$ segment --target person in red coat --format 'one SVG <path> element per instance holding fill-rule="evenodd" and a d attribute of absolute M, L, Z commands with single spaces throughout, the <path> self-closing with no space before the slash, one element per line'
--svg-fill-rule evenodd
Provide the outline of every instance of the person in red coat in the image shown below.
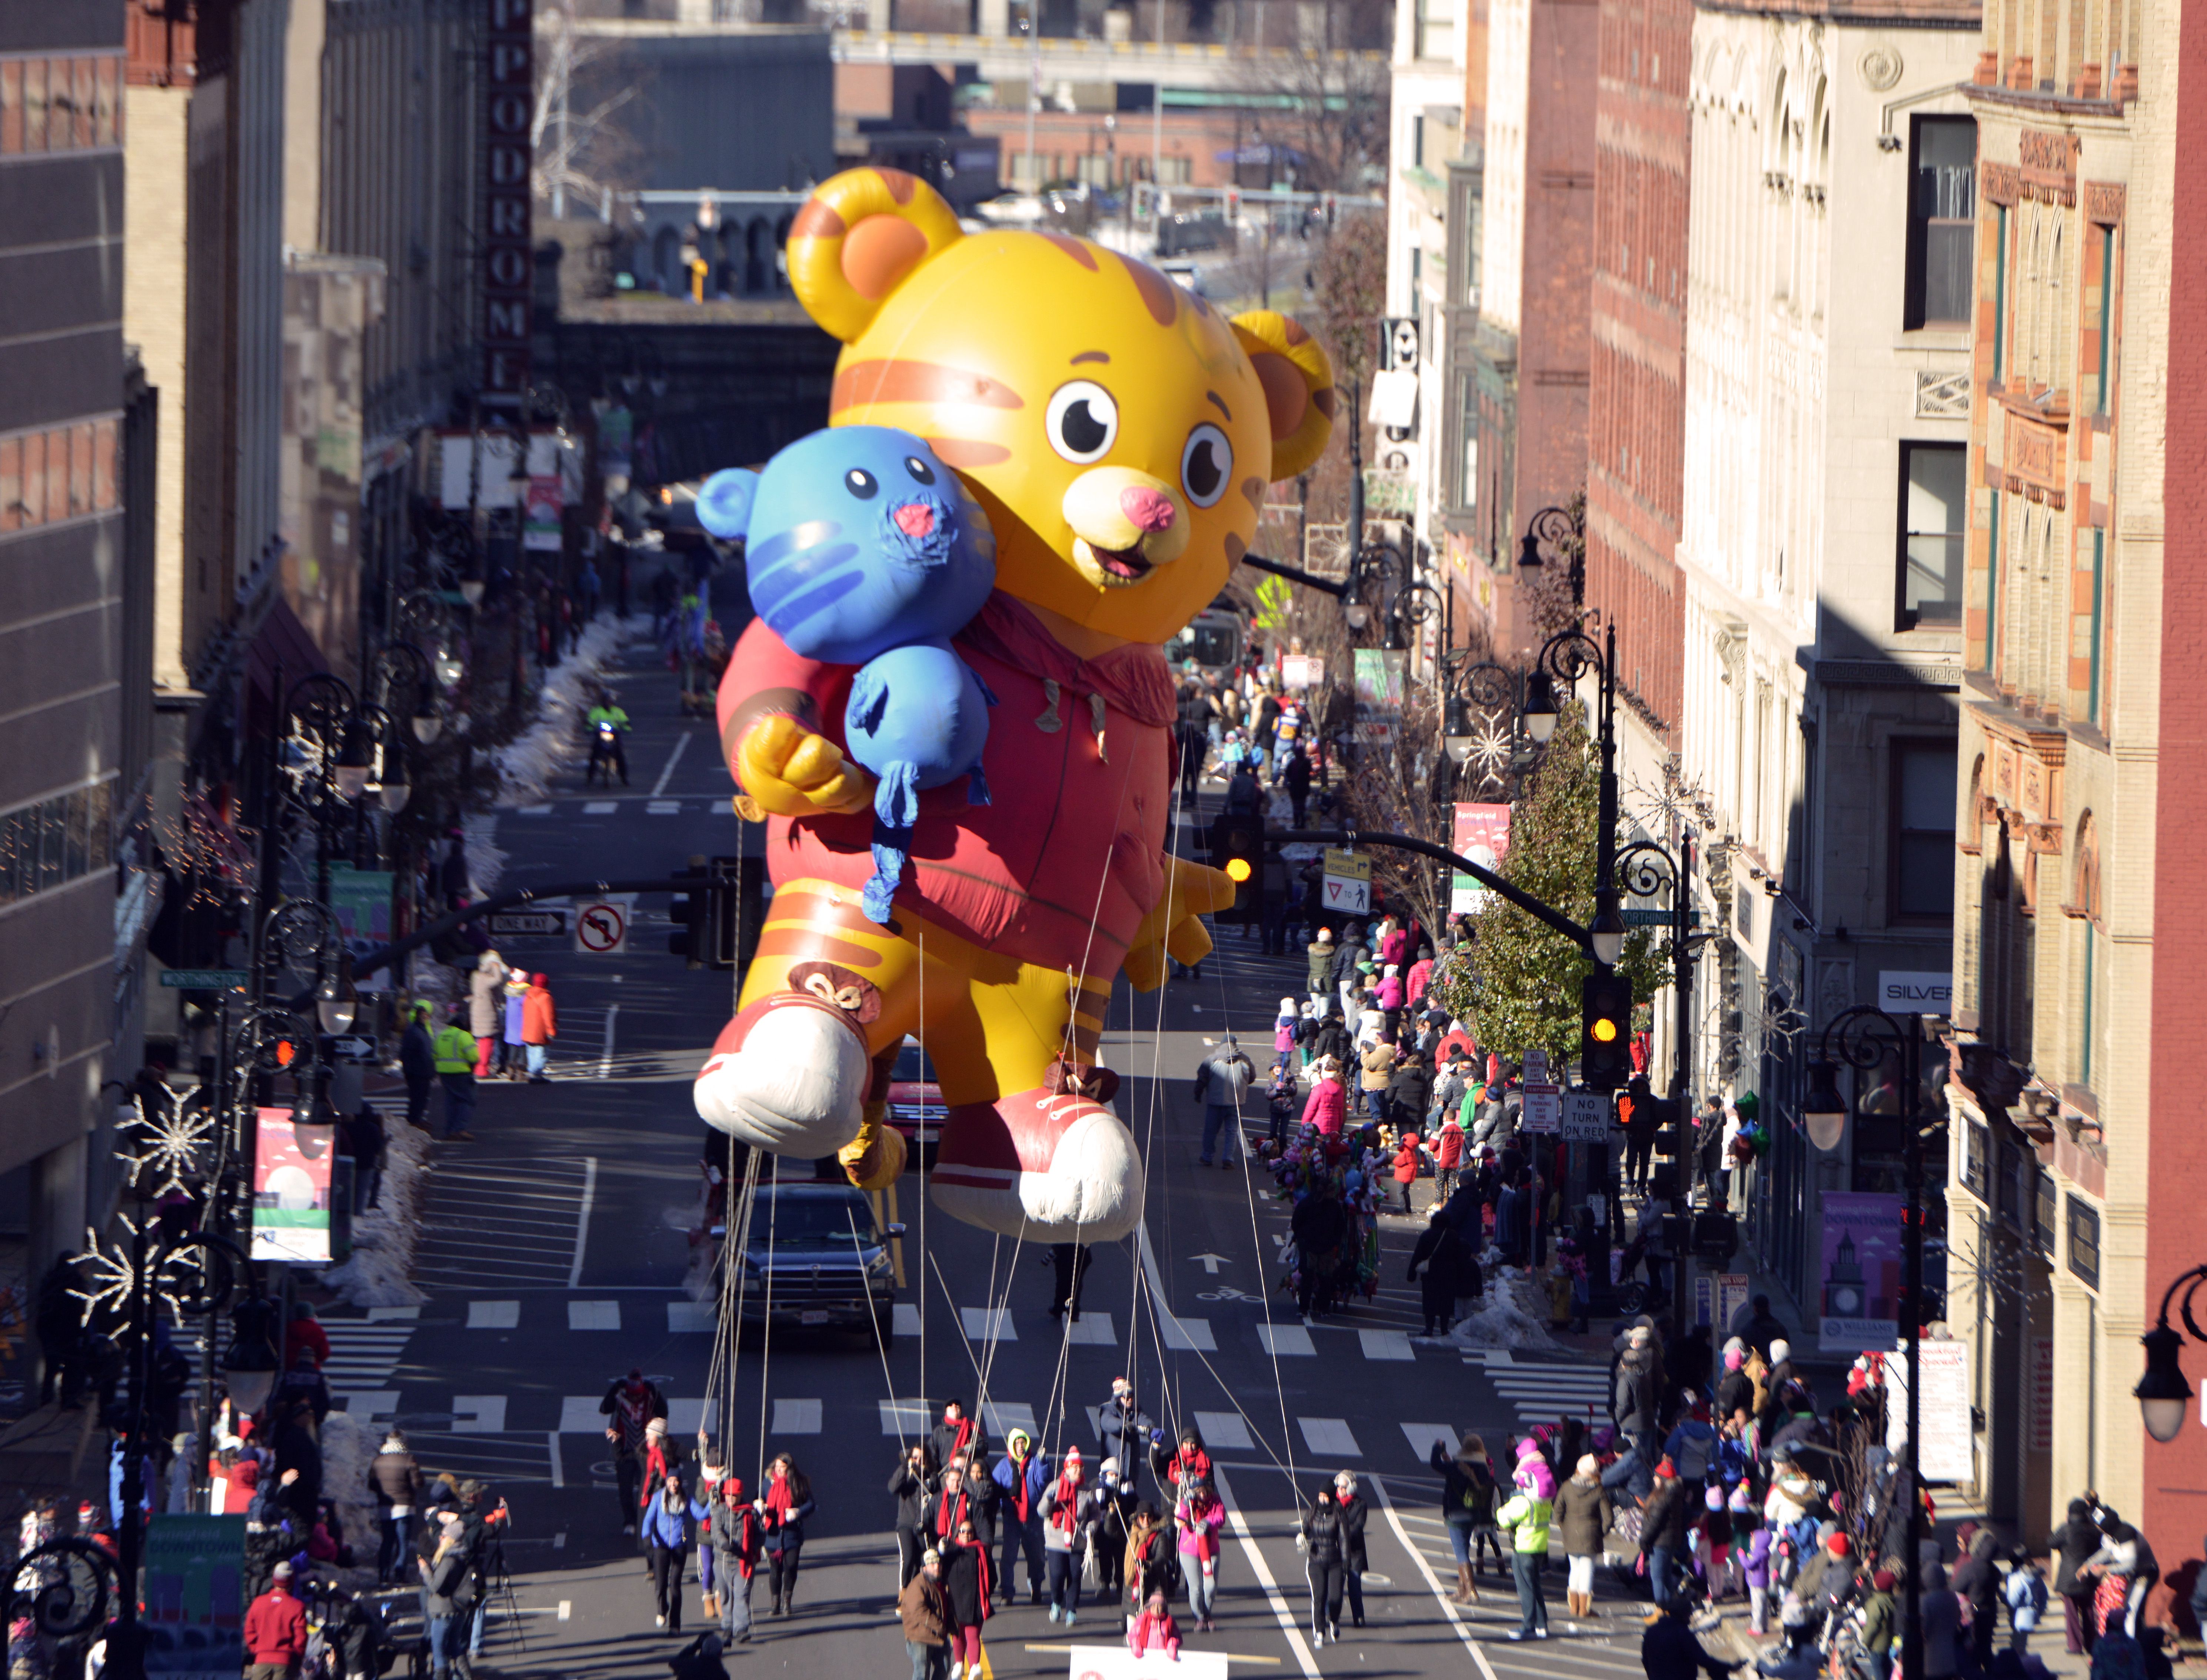
<path fill-rule="evenodd" d="M 289 1592 L 293 1567 L 286 1561 L 276 1563 L 271 1587 L 249 1605 L 242 1623 L 242 1641 L 250 1660 L 246 1670 L 247 1680 L 290 1680 L 305 1654 L 308 1632 L 302 1604 Z"/>
<path fill-rule="evenodd" d="M 1329 1139 L 1339 1138 L 1344 1127 L 1347 1107 L 1346 1093 L 1337 1065 L 1328 1057 L 1313 1065 L 1316 1075 L 1301 1117 L 1302 1125 L 1314 1127 L 1322 1137 Z"/>
<path fill-rule="evenodd" d="M 523 1000 L 522 1035 L 529 1082 L 547 1082 L 544 1070 L 550 1041 L 557 1036 L 554 1001 L 545 973 L 533 973 Z"/>
<path fill-rule="evenodd" d="M 287 1370 L 296 1368 L 298 1353 L 302 1348 L 310 1350 L 314 1357 L 314 1368 L 318 1371 L 326 1365 L 331 1351 L 327 1333 L 319 1323 L 311 1305 L 302 1300 L 295 1304 L 292 1318 L 285 1330 L 284 1366 Z"/>
<path fill-rule="evenodd" d="M 1412 1187 L 1418 1175 L 1420 1158 L 1420 1140 L 1416 1132 L 1405 1130 L 1392 1163 L 1393 1176 L 1400 1189 L 1403 1214 L 1412 1212 Z"/>

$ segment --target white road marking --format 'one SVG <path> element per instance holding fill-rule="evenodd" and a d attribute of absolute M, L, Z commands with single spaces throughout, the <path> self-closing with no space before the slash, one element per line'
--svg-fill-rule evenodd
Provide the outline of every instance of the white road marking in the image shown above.
<path fill-rule="evenodd" d="M 924 1402 L 877 1401 L 882 1435 L 905 1437 L 926 1434 L 930 1426 L 930 1410 Z"/>
<path fill-rule="evenodd" d="M 617 1002 L 608 1004 L 606 1010 L 601 1051 L 597 1077 L 603 1080 L 610 1076 L 614 1052 L 616 1019 L 620 1007 Z"/>
<path fill-rule="evenodd" d="M 547 1435 L 547 1445 L 549 1459 L 551 1484 L 555 1487 L 565 1487 L 564 1464 L 559 1436 L 557 1432 L 549 1432 Z M 555 1546 L 564 1540 L 564 1534 L 555 1543 Z"/>
<path fill-rule="evenodd" d="M 668 1399 L 668 1422 L 669 1432 L 680 1438 L 694 1435 L 703 1424 L 706 1402 L 703 1397 Z"/>
<path fill-rule="evenodd" d="M 418 1321 L 421 1311 L 420 1305 L 379 1306 L 368 1308 L 365 1315 L 366 1322 L 372 1324 L 403 1322 L 411 1324 Z"/>
<path fill-rule="evenodd" d="M 822 1426 L 822 1403 L 818 1398 L 776 1398 L 771 1430 L 774 1435 L 821 1434 Z"/>
<path fill-rule="evenodd" d="M 1253 1450 L 1254 1445 L 1244 1420 L 1240 1414 L 1198 1411 L 1192 1414 L 1207 1449 L 1214 1452 L 1222 1449 Z"/>
<path fill-rule="evenodd" d="M 1254 1539 L 1240 1502 L 1232 1495 L 1231 1486 L 1222 1469 L 1214 1465 L 1213 1479 L 1253 1576 L 1261 1587 L 1306 1680 L 1320 1680 L 1320 1671 L 1309 1648 L 1301 1623 L 1291 1610 Z"/>
<path fill-rule="evenodd" d="M 1410 1555 L 1437 1602 L 1470 1653 L 1485 1680 L 1498 1680 L 1493 1668 L 1442 1587 L 1442 1583 L 1421 1549 L 1413 1544 L 1381 1478 L 1374 1474 L 1367 1478 L 1399 1542 Z"/>
<path fill-rule="evenodd" d="M 692 733 L 685 732 L 679 737 L 651 792 L 650 797 L 655 800 L 661 795 L 676 767 L 692 739 Z"/>
<path fill-rule="evenodd" d="M 561 1622 L 567 1622 L 571 1617 L 571 1600 L 562 1599 L 557 1607 L 557 1619 Z"/>
<path fill-rule="evenodd" d="M 576 1224 L 574 1244 L 567 1282 L 570 1289 L 577 1286 L 584 1259 L 589 1225 L 594 1202 L 596 1165 L 595 1157 L 585 1157 L 583 1180 Z M 609 1051 L 612 1040 L 612 1017 L 618 1006 L 609 1006 L 607 1019 L 607 1042 Z"/>
<path fill-rule="evenodd" d="M 508 1396 L 455 1396 L 452 1402 L 452 1432 L 457 1434 L 504 1433 Z"/>
<path fill-rule="evenodd" d="M 669 1334 L 710 1333 L 718 1328 L 718 1309 L 716 1301 L 670 1300 L 667 1305 L 667 1330 Z"/>
<path fill-rule="evenodd" d="M 681 810 L 680 801 L 673 800 L 650 800 L 646 803 L 645 809 L 646 814 L 655 815 L 664 815 L 679 814 Z"/>
<path fill-rule="evenodd" d="M 466 1328 L 470 1330 L 508 1330 L 517 1328 L 520 1305 L 517 1300 L 477 1300 L 470 1301 Z"/>
<path fill-rule="evenodd" d="M 597 801 L 585 804 L 583 807 L 583 815 L 601 816 L 614 814 L 619 809 L 617 801 Z"/>
<path fill-rule="evenodd" d="M 1360 1330 L 1358 1333 L 1365 1357 L 1368 1360 L 1400 1361 L 1415 1360 L 1407 1332 L 1385 1330 Z"/>
<path fill-rule="evenodd" d="M 901 1302 L 895 1304 L 893 1309 L 892 1333 L 894 1336 L 919 1336 L 922 1333 L 922 1323 L 918 1306 L 915 1303 Z"/>
<path fill-rule="evenodd" d="M 1297 1420 L 1307 1447 L 1313 1454 L 1324 1456 L 1362 1457 L 1361 1450 L 1346 1421 L 1341 1419 L 1306 1417 Z"/>
<path fill-rule="evenodd" d="M 1137 1228 L 1141 1261 L 1149 1282 L 1151 1297 L 1164 1345 L 1169 1349 L 1216 1351 L 1217 1346 L 1208 1321 L 1202 1318 L 1180 1318 L 1171 1312 L 1168 1305 L 1168 1295 L 1145 1219 Z"/>
<path fill-rule="evenodd" d="M 1014 1427 L 1024 1430 L 1032 1441 L 1039 1438 L 1038 1428 L 1031 1404 L 1025 1402 L 999 1402 L 992 1399 L 983 1402 L 984 1423 L 989 1432 L 1002 1440 Z"/>
<path fill-rule="evenodd" d="M 1459 1440 L 1456 1433 L 1449 1426 L 1431 1423 L 1402 1422 L 1400 1426 L 1413 1452 L 1421 1463 L 1430 1464 L 1430 1450 L 1438 1442 L 1453 1454 Z"/>
<path fill-rule="evenodd" d="M 607 1423 L 607 1418 L 598 1410 L 601 1399 L 597 1396 L 563 1396 L 561 1417 L 557 1433 L 601 1434 Z"/>
<path fill-rule="evenodd" d="M 547 803 L 516 808 L 513 814 L 532 816 L 543 816 L 551 814 L 554 809 L 552 804 Z"/>
<path fill-rule="evenodd" d="M 960 1310 L 966 1335 L 974 1341 L 984 1341 L 992 1336 L 999 1342 L 1011 1342 L 1020 1339 L 1008 1307 L 966 1307 Z"/>
<path fill-rule="evenodd" d="M 618 1331 L 621 1326 L 620 1306 L 618 1300 L 571 1300 L 567 1304 L 570 1331 L 596 1330 Z"/>
<path fill-rule="evenodd" d="M 342 1408 L 350 1416 L 363 1420 L 391 1416 L 398 1411 L 400 1400 L 399 1390 L 356 1390 L 343 1396 L 333 1396 L 333 1404 Z"/>
<path fill-rule="evenodd" d="M 1308 1329 L 1300 1324 L 1265 1324 L 1256 1327 L 1268 1354 L 1275 1357 L 1316 1356 L 1316 1349 Z"/>
<path fill-rule="evenodd" d="M 1111 1314 L 1085 1309 L 1080 1320 L 1068 1324 L 1065 1328 L 1066 1339 L 1070 1345 L 1118 1346 Z"/>

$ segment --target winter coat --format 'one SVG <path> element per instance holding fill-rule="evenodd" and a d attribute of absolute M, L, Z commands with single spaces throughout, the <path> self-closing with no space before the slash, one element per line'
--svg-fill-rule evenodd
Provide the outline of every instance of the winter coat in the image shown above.
<path fill-rule="evenodd" d="M 1367 1091 L 1388 1090 L 1393 1073 L 1395 1054 L 1392 1046 L 1383 1042 L 1369 1044 L 1361 1054 L 1361 1088 Z"/>
<path fill-rule="evenodd" d="M 1398 1184 L 1408 1185 L 1415 1181 L 1418 1175 L 1420 1152 L 1414 1133 L 1407 1134 L 1393 1159 L 1391 1169 L 1392 1176 Z"/>
<path fill-rule="evenodd" d="M 484 953 L 470 978 L 470 1027 L 475 1038 L 497 1037 L 501 1032 L 503 1012 L 503 989 L 511 971 L 493 953 Z"/>
<path fill-rule="evenodd" d="M 1338 1066 L 1345 1066 L 1350 1053 L 1350 1040 L 1346 1025 L 1337 1015 L 1329 1015 L 1320 1025 L 1310 1045 L 1313 1061 L 1331 1057 Z"/>
<path fill-rule="evenodd" d="M 888 1479 L 887 1491 L 899 1501 L 894 1527 L 898 1533 L 919 1534 L 925 1525 L 930 1493 L 926 1480 L 913 1471 L 909 1462 L 900 1459 Z"/>
<path fill-rule="evenodd" d="M 369 1465 L 368 1481 L 375 1495 L 383 1504 L 412 1507 L 419 1504 L 425 1480 L 417 1461 L 410 1451 L 380 1451 Z"/>
<path fill-rule="evenodd" d="M 1341 1522 L 1344 1565 L 1353 1574 L 1361 1574 L 1368 1568 L 1366 1537 L 1366 1527 L 1370 1510 L 1370 1504 L 1359 1496 L 1337 1496 L 1334 1504 Z"/>
<path fill-rule="evenodd" d="M 1715 1429 L 1708 1423 L 1688 1415 L 1678 1422 L 1665 1444 L 1665 1452 L 1671 1456 L 1681 1479 L 1693 1482 L 1705 1478 L 1713 1462 L 1717 1438 Z"/>
<path fill-rule="evenodd" d="M 713 1510 L 711 1541 L 713 1548 L 715 1581 L 733 1581 L 739 1578 L 748 1579 L 753 1575 L 760 1552 L 763 1534 L 757 1514 L 747 1505 L 732 1511 L 724 1502 Z"/>
<path fill-rule="evenodd" d="M 1437 1165 L 1440 1170 L 1452 1170 L 1461 1167 L 1463 1153 L 1464 1138 L 1461 1125 L 1453 1115 L 1445 1117 L 1436 1136 L 1435 1149 Z"/>
<path fill-rule="evenodd" d="M 433 1060 L 434 1071 L 440 1075 L 470 1073 L 477 1063 L 476 1039 L 455 1022 L 442 1029 L 433 1042 Z"/>
<path fill-rule="evenodd" d="M 1190 1501 L 1183 1498 L 1175 1508 L 1175 1519 L 1178 1537 L 1178 1549 L 1183 1557 L 1200 1562 L 1215 1562 L 1220 1552 L 1219 1532 L 1225 1520 L 1224 1508 L 1216 1498 L 1211 1500 L 1199 1517 L 1193 1513 Z"/>
<path fill-rule="evenodd" d="M 1139 1534 L 1130 1533 L 1123 1561 L 1123 1578 L 1130 1602 L 1145 1602 L 1151 1592 L 1169 1587 L 1176 1568 L 1173 1542 L 1163 1523 Z"/>
<path fill-rule="evenodd" d="M 1339 1202 L 1322 1193 L 1312 1192 L 1297 1203 L 1291 1217 L 1290 1228 L 1304 1264 L 1307 1264 L 1338 1248 L 1349 1228 L 1346 1215 Z"/>
<path fill-rule="evenodd" d="M 1549 1550 L 1552 1507 L 1551 1500 L 1519 1489 L 1496 1513 L 1496 1526 L 1509 1532 L 1515 1552 L 1545 1555 Z"/>
<path fill-rule="evenodd" d="M 1276 1053 L 1286 1052 L 1293 1049 L 1296 1042 L 1297 1031 L 1301 1023 L 1301 1017 L 1299 1011 L 1294 1014 L 1283 1013 L 1276 1018 L 1273 1044 Z"/>
<path fill-rule="evenodd" d="M 1156 1425 L 1145 1411 L 1114 1398 L 1098 1408 L 1097 1426 L 1099 1443 L 1104 1456 L 1120 1460 L 1130 1474 L 1137 1464 L 1139 1455 Z"/>
<path fill-rule="evenodd" d="M 1612 1417 L 1620 1429 L 1636 1433 L 1656 1428 L 1660 1390 L 1653 1354 L 1645 1347 L 1628 1347 L 1620 1359 L 1612 1404 Z"/>
<path fill-rule="evenodd" d="M 1674 1477 L 1656 1477 L 1653 1489 L 1642 1508 L 1640 1548 L 1643 1557 L 1660 1546 L 1678 1554 L 1685 1548 L 1688 1503 L 1683 1485 Z"/>
<path fill-rule="evenodd" d="M 984 1463 L 985 1440 L 978 1420 L 969 1416 L 954 1422 L 945 1420 L 936 1426 L 930 1437 L 936 1465 L 947 1469 L 960 1447 L 961 1431 L 964 1438 L 964 1450 L 970 1454 L 974 1463 Z"/>
<path fill-rule="evenodd" d="M 2056 1594 L 2090 1597 L 2096 1585 L 2090 1578 L 2078 1578 L 2078 1569 L 2098 1549 L 2101 1537 L 2091 1518 L 2090 1504 L 2083 1500 L 2072 1500 L 2067 1506 L 2066 1520 L 2054 1538 L 2053 1545 L 2059 1559 L 2051 1588 Z"/>
<path fill-rule="evenodd" d="M 1404 992 L 1403 982 L 1398 975 L 1383 975 L 1374 989 L 1374 1001 L 1382 1012 L 1391 1013 L 1403 1007 Z"/>
<path fill-rule="evenodd" d="M 1326 990 L 1330 983 L 1331 972 L 1337 954 L 1336 946 L 1330 942 L 1311 944 L 1307 949 L 1307 989 L 1314 993 Z"/>
<path fill-rule="evenodd" d="M 1560 1486 L 1553 1504 L 1552 1519 L 1566 1555 L 1573 1557 L 1599 1556 L 1603 1550 L 1603 1541 L 1613 1518 L 1613 1506 L 1598 1477 L 1582 1479 L 1576 1474 Z"/>
<path fill-rule="evenodd" d="M 1176 1626 L 1169 1607 L 1154 1614 L 1145 1604 L 1140 1613 L 1130 1619 L 1127 1642 L 1130 1653 L 1138 1657 L 1151 1651 L 1162 1651 L 1176 1662 L 1181 1644 Z"/>
<path fill-rule="evenodd" d="M 990 1613 L 988 1548 L 985 1543 L 968 1546 L 954 1541 L 946 1542 L 941 1546 L 942 1584 L 948 1602 L 951 1626 L 961 1629 L 983 1625 Z"/>
<path fill-rule="evenodd" d="M 1052 1480 L 1044 1456 L 1038 1452 L 1031 1452 L 1022 1464 L 1008 1453 L 1000 1458 L 991 1472 L 991 1479 L 1001 1491 L 998 1505 L 1015 1521 L 1024 1521 L 1037 1515 L 1044 1492 Z"/>
<path fill-rule="evenodd" d="M 1307 1541 L 1307 1556 L 1313 1565 L 1327 1565 L 1343 1562 L 1346 1541 L 1340 1510 L 1330 1502 L 1313 1504 L 1301 1523 L 1301 1531 Z"/>
<path fill-rule="evenodd" d="M 436 1070 L 433 1037 L 425 1019 L 417 1017 L 402 1035 L 399 1049 L 402 1074 L 410 1084 L 431 1080 Z"/>
<path fill-rule="evenodd" d="M 1482 1527 L 1492 1524 L 1496 1484 L 1490 1467 L 1483 1460 L 1465 1463 L 1450 1452 L 1444 1442 L 1436 1442 L 1428 1458 L 1431 1467 L 1443 1477 L 1442 1512 L 1446 1520 Z"/>
<path fill-rule="evenodd" d="M 701 1502 L 687 1498 L 670 1507 L 663 1495 L 652 1499 L 645 1510 L 641 1526 L 641 1537 L 647 1545 L 663 1546 L 670 1550 L 687 1551 L 695 1545 L 697 1534 L 696 1525 L 711 1516 L 710 1509 Z"/>
<path fill-rule="evenodd" d="M 431 1563 L 426 1581 L 428 1612 L 432 1618 L 449 1617 L 463 1606 L 458 1600 L 470 1597 L 470 1557 L 465 1545 L 452 1545 Z"/>
<path fill-rule="evenodd" d="M 306 1651 L 308 1630 L 303 1605 L 286 1589 L 273 1587 L 254 1600 L 242 1620 L 242 1642 L 249 1660 L 256 1664 L 295 1665 Z"/>
<path fill-rule="evenodd" d="M 1093 1487 L 1085 1483 L 1067 1493 L 1062 1475 L 1052 1480 L 1041 1498 L 1040 1510 L 1045 1550 L 1077 1555 L 1085 1550 L 1089 1532 L 1100 1519 L 1100 1510 Z"/>
<path fill-rule="evenodd" d="M 1402 1116 L 1413 1124 L 1421 1122 L 1430 1105 L 1431 1076 L 1422 1061 L 1398 1066 L 1390 1081 L 1390 1098 Z"/>
<path fill-rule="evenodd" d="M 1347 1113 L 1345 1091 L 1339 1079 L 1329 1077 L 1313 1083 L 1301 1116 L 1301 1124 L 1315 1127 L 1322 1137 L 1338 1137 L 1343 1130 Z"/>
<path fill-rule="evenodd" d="M 1743 1561 L 1743 1569 L 1747 1585 L 1751 1587 L 1767 1587 L 1770 1582 L 1771 1551 L 1774 1542 L 1774 1530 L 1766 1527 L 1757 1528 L 1747 1545 Z"/>
<path fill-rule="evenodd" d="M 816 1510 L 816 1501 L 808 1495 L 804 1498 L 793 1501 L 786 1514 L 778 1514 L 769 1507 L 761 1518 L 766 1530 L 763 1543 L 764 1550 L 771 1552 L 796 1551 L 803 1544 L 804 1522 Z M 773 1483 L 769 1483 L 767 1497 L 771 1497 Z"/>
<path fill-rule="evenodd" d="M 1415 1281 L 1421 1267 L 1426 1273 L 1426 1281 L 1437 1297 L 1454 1300 L 1478 1296 L 1483 1293 L 1483 1276 L 1472 1251 L 1450 1221 L 1444 1218 L 1430 1222 L 1415 1246 L 1408 1270 L 1409 1281 Z"/>
<path fill-rule="evenodd" d="M 553 995 L 548 987 L 531 984 L 523 1001 L 521 1040 L 527 1044 L 542 1044 L 556 1037 L 556 1014 Z"/>
<path fill-rule="evenodd" d="M 2009 1607 L 2012 1629 L 2019 1635 L 2035 1629 L 2048 1605 L 2049 1596 L 2044 1579 L 2035 1571 L 2019 1567 L 2011 1570 L 2005 1581 L 2002 1595 Z"/>
<path fill-rule="evenodd" d="M 898 1607 L 904 1638 L 912 1644 L 931 1647 L 942 1646 L 948 1638 L 948 1600 L 941 1579 L 930 1579 L 923 1572 L 915 1575 L 900 1594 Z"/>

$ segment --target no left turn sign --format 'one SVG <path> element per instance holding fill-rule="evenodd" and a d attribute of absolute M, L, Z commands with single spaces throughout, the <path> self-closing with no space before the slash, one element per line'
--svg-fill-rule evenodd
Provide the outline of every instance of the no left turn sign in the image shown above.
<path fill-rule="evenodd" d="M 577 950 L 593 954 L 617 954 L 624 952 L 628 931 L 629 915 L 626 906 L 612 902 L 596 902 L 577 906 L 575 942 Z"/>

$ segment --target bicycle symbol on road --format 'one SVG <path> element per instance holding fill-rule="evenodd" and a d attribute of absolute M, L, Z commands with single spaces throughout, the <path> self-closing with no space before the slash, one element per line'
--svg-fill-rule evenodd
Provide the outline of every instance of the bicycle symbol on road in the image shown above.
<path fill-rule="evenodd" d="M 1217 1290 L 1199 1293 L 1198 1299 L 1205 1301 L 1241 1301 L 1261 1303 L 1263 1297 L 1258 1294 L 1248 1294 L 1229 1286 L 1223 1286 Z"/>

